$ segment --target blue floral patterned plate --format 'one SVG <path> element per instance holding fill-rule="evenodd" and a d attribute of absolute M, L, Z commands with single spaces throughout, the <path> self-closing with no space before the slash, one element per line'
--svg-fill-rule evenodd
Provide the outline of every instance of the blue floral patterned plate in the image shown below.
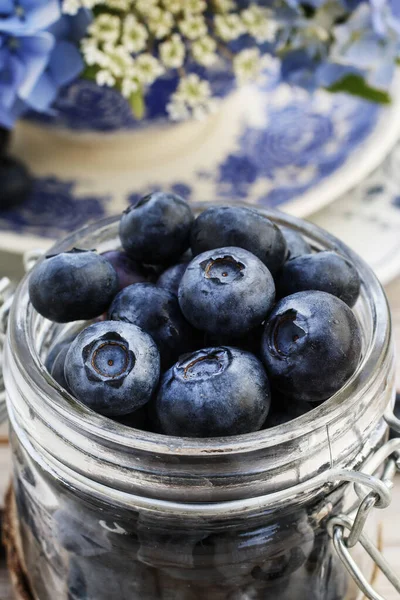
<path fill-rule="evenodd" d="M 384 286 L 400 274 L 400 143 L 398 143 L 380 167 L 371 174 L 357 186 L 331 205 L 309 217 L 311 221 L 324 228 L 340 238 L 362 256 L 367 263 L 372 267 Z"/>
<path fill-rule="evenodd" d="M 14 210 L 0 211 L 0 248 L 19 251 L 45 244 L 94 219 L 121 212 L 128 204 L 150 190 L 159 188 L 173 190 L 192 200 L 238 202 L 246 201 L 254 205 L 275 207 L 303 217 L 315 212 L 342 195 L 361 181 L 378 166 L 397 140 L 400 129 L 400 101 L 396 82 L 393 105 L 383 107 L 344 95 L 334 95 L 321 91 L 311 95 L 279 83 L 270 75 L 263 85 L 242 89 L 222 101 L 219 111 L 205 122 L 176 124 L 154 121 L 142 128 L 111 133 L 73 130 L 29 121 L 19 125 L 14 140 L 14 152 L 28 163 L 35 176 L 34 191 L 25 204 Z M 118 104 L 113 112 L 104 98 L 101 113 L 97 102 L 94 118 L 106 130 L 110 120 L 118 120 Z M 91 87 L 74 91 L 71 102 L 84 101 L 90 106 Z"/>

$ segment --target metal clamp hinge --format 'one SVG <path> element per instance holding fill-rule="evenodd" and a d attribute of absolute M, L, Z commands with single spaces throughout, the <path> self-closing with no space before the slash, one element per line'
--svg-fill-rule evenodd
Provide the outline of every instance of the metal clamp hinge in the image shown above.
<path fill-rule="evenodd" d="M 384 508 L 388 506 L 388 494 L 390 494 L 396 472 L 400 470 L 400 438 L 388 442 L 375 453 L 371 460 L 366 463 L 362 470 L 368 478 L 368 490 L 367 494 L 363 485 L 355 483 L 355 490 L 360 500 L 356 505 L 351 507 L 347 514 L 341 514 L 331 517 L 327 524 L 327 529 L 337 553 L 344 566 L 365 596 L 370 600 L 385 600 L 380 594 L 376 592 L 363 574 L 351 555 L 350 550 L 359 543 L 369 555 L 396 590 L 400 595 L 400 579 L 380 552 L 363 531 L 372 508 Z M 381 477 L 374 475 L 383 464 L 384 468 Z M 382 489 L 386 490 L 382 496 Z"/>

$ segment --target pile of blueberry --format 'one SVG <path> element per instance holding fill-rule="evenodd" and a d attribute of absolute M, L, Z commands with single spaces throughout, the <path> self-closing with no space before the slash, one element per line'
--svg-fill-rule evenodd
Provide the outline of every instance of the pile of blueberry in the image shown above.
<path fill-rule="evenodd" d="M 31 176 L 24 165 L 18 160 L 8 155 L 11 132 L 4 128 L 0 127 L 0 210 L 9 209 L 19 204 L 25 200 L 32 189 L 32 180 Z"/>
<path fill-rule="evenodd" d="M 361 333 L 352 309 L 360 293 L 360 278 L 353 264 L 345 257 L 333 251 L 314 251 L 298 232 L 277 225 L 254 209 L 239 207 L 210 207 L 195 219 L 189 205 L 177 195 L 158 192 L 145 197 L 125 211 L 119 224 L 122 249 L 100 255 L 93 251 L 77 249 L 47 257 L 36 266 L 30 276 L 29 287 L 31 303 L 40 314 L 54 322 L 91 321 L 75 338 L 63 340 L 48 356 L 46 366 L 59 384 L 94 411 L 128 425 L 170 435 L 190 437 L 212 437 L 249 433 L 293 419 L 329 398 L 343 386 L 356 370 L 361 356 Z"/>

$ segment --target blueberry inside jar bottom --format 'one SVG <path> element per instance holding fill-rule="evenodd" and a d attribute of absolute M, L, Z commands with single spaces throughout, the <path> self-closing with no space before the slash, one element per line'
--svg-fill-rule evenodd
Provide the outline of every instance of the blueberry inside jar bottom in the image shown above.
<path fill-rule="evenodd" d="M 381 288 L 366 266 L 359 264 L 364 284 L 355 312 L 363 333 L 363 359 L 357 376 L 333 398 L 291 422 L 246 435 L 220 439 L 191 439 L 175 438 L 129 428 L 93 412 L 56 386 L 42 366 L 51 346 L 80 326 L 52 325 L 30 311 L 26 286 L 19 289 L 10 323 L 10 333 L 5 357 L 13 458 L 13 488 L 17 525 L 15 533 L 20 561 L 34 600 L 242 600 L 355 600 L 357 595 L 328 535 L 327 524 L 331 517 L 344 511 L 352 498 L 351 486 L 340 481 L 324 486 L 318 477 L 334 468 L 357 470 L 382 445 L 388 432 L 382 417 L 390 400 L 393 377 L 393 357 L 386 303 Z M 118 223 L 113 221 L 87 229 L 63 244 L 107 251 L 116 244 Z M 281 225 L 301 227 L 303 235 L 315 247 L 329 249 L 338 242 L 317 229 L 285 216 L 265 213 Z M 190 367 L 193 376 L 209 376 L 225 367 L 224 355 Z M 280 334 L 280 346 L 293 343 L 293 339 L 285 329 Z M 119 350 L 112 366 L 99 355 L 102 368 L 118 368 Z M 305 494 L 298 491 L 299 484 L 311 483 Z"/>

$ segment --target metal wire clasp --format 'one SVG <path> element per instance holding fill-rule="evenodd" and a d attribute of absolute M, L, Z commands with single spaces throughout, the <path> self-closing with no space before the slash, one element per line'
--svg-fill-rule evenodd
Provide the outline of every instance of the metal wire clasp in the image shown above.
<path fill-rule="evenodd" d="M 387 492 L 382 496 L 383 484 L 389 494 L 391 490 L 396 472 L 400 469 L 400 438 L 390 441 L 378 450 L 370 460 L 364 466 L 362 470 L 368 479 L 368 492 L 363 494 L 364 486 L 358 483 L 354 484 L 355 490 L 361 501 L 350 508 L 347 514 L 341 514 L 331 517 L 327 524 L 327 529 L 337 553 L 344 566 L 365 596 L 371 600 L 386 600 L 375 591 L 363 574 L 351 555 L 350 550 L 359 542 L 400 595 L 400 580 L 386 560 L 364 532 L 364 527 L 373 508 L 385 508 L 388 504 Z M 383 465 L 384 467 L 381 477 L 374 475 Z"/>

